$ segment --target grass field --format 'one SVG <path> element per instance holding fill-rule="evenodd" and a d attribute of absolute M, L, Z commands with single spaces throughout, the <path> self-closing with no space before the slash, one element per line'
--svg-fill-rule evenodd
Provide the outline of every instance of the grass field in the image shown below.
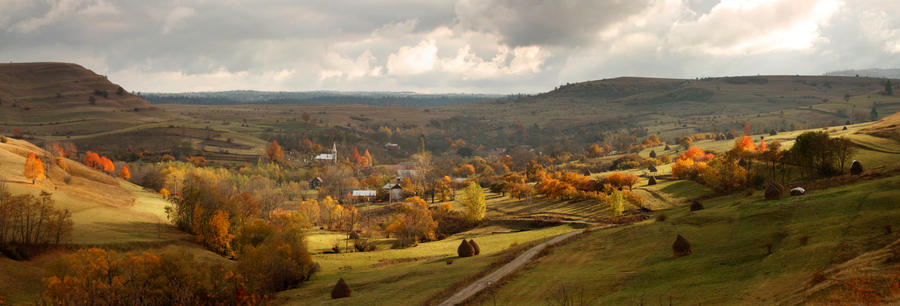
<path fill-rule="evenodd" d="M 441 241 L 422 243 L 415 247 L 404 249 L 382 249 L 387 245 L 382 245 L 377 251 L 334 254 L 319 254 L 314 256 L 314 260 L 321 265 L 322 270 L 299 288 L 279 293 L 279 300 L 287 304 L 360 305 L 413 305 L 422 303 L 451 285 L 478 273 L 511 249 L 584 227 L 575 224 L 525 230 L 511 223 L 488 223 L 483 227 L 457 234 Z M 457 259 L 456 250 L 462 239 L 475 239 L 481 247 L 481 256 Z M 339 300 L 330 300 L 330 291 L 338 278 L 344 278 L 353 291 L 353 297 Z M 309 244 L 314 250 L 319 246 L 330 246 L 336 237 L 332 234 L 319 232 L 308 237 Z M 453 263 L 448 265 L 445 259 L 452 259 Z"/>
<path fill-rule="evenodd" d="M 773 304 L 789 296 L 817 270 L 846 261 L 858 255 L 881 247 L 900 238 L 896 232 L 888 234 L 885 226 L 900 227 L 900 177 L 889 177 L 820 191 L 800 197 L 791 197 L 776 201 L 763 201 L 760 192 L 749 198 L 742 194 L 722 197 L 705 202 L 705 210 L 690 213 L 686 207 L 656 212 L 668 215 L 668 220 L 660 222 L 651 221 L 627 227 L 590 233 L 577 240 L 557 248 L 549 255 L 539 260 L 529 269 L 499 289 L 492 298 L 503 304 L 542 304 L 561 300 L 560 291 L 565 287 L 570 300 L 583 292 L 589 303 L 612 304 L 658 303 L 672 298 L 676 304 Z M 671 246 L 677 234 L 685 236 L 692 244 L 694 255 L 673 259 Z"/>

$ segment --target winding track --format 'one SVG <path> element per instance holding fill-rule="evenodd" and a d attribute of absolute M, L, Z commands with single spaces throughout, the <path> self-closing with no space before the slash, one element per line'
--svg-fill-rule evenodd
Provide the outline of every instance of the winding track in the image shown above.
<path fill-rule="evenodd" d="M 547 247 L 558 243 L 576 235 L 583 233 L 586 230 L 579 230 L 559 235 L 547 241 L 537 245 L 526 251 L 508 263 L 504 265 L 497 270 L 465 287 L 438 305 L 441 306 L 451 306 L 460 304 L 484 289 L 523 266 L 527 263 L 540 252 Z M 610 225 L 597 228 L 597 230 L 612 227 L 615 225 Z"/>

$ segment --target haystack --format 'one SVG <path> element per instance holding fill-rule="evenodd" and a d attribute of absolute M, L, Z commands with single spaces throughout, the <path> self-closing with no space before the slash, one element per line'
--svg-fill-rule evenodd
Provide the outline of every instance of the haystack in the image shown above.
<path fill-rule="evenodd" d="M 771 180 L 767 185 L 765 192 L 765 200 L 777 200 L 781 198 L 785 190 L 783 186 Z"/>
<path fill-rule="evenodd" d="M 704 208 L 703 204 L 700 202 L 696 200 L 694 200 L 690 206 L 690 211 L 694 211 L 703 210 Z"/>
<path fill-rule="evenodd" d="M 795 196 L 804 195 L 806 191 L 804 188 L 800 187 L 795 187 L 790 190 L 790 194 L 791 196 Z"/>
<path fill-rule="evenodd" d="M 853 175 L 858 175 L 862 173 L 863 171 L 863 167 L 860 161 L 856 160 L 854 160 L 851 165 L 850 169 L 850 173 Z"/>
<path fill-rule="evenodd" d="M 648 171 L 653 172 L 654 172 L 654 173 L 658 171 L 658 170 L 655 165 L 651 165 L 648 167 Z"/>
<path fill-rule="evenodd" d="M 458 248 L 458 256 L 461 257 L 470 257 L 474 255 L 475 251 L 471 244 L 466 240 L 464 239 Z"/>
<path fill-rule="evenodd" d="M 656 152 L 654 151 L 656 150 L 651 150 L 650 154 L 649 152 L 649 157 L 652 158 L 656 158 L 657 156 Z"/>
<path fill-rule="evenodd" d="M 678 235 L 673 245 L 673 257 L 680 257 L 690 255 L 693 253 L 690 243 L 682 236 Z"/>
<path fill-rule="evenodd" d="M 349 297 L 351 296 L 351 290 L 344 280 L 341 278 L 334 287 L 331 293 L 331 297 L 334 299 Z"/>
<path fill-rule="evenodd" d="M 648 185 L 656 185 L 657 183 L 657 181 L 654 176 L 651 176 L 648 181 Z"/>
<path fill-rule="evenodd" d="M 473 254 L 476 255 L 480 255 L 480 248 L 478 244 L 472 239 L 473 240 L 469 240 L 469 244 L 470 244 L 474 252 Z"/>

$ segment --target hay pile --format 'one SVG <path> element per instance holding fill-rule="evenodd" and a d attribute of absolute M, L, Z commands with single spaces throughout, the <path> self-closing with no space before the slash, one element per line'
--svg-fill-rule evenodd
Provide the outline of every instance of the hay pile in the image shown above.
<path fill-rule="evenodd" d="M 673 257 L 680 257 L 690 255 L 693 253 L 690 243 L 682 236 L 678 235 L 673 245 Z"/>
<path fill-rule="evenodd" d="M 344 280 L 341 278 L 334 287 L 331 293 L 332 300 L 333 299 L 335 299 L 349 297 L 351 296 L 351 290 Z"/>
<path fill-rule="evenodd" d="M 694 200 L 690 206 L 690 211 L 694 211 L 703 210 L 704 208 L 703 204 L 700 202 L 696 200 Z"/>
<path fill-rule="evenodd" d="M 767 185 L 765 192 L 765 200 L 777 200 L 781 198 L 785 191 L 785 188 L 781 185 L 771 180 Z"/>
<path fill-rule="evenodd" d="M 480 248 L 478 244 L 472 239 L 473 240 L 469 240 L 469 243 L 472 248 L 474 252 L 473 253 L 474 256 L 480 255 Z"/>
<path fill-rule="evenodd" d="M 853 175 L 860 175 L 863 171 L 864 170 L 862 164 L 858 160 L 854 160 L 851 165 L 850 169 L 850 173 Z"/>
<path fill-rule="evenodd" d="M 458 256 L 461 257 L 470 257 L 475 255 L 475 250 L 472 246 L 468 241 L 464 239 L 458 248 Z"/>

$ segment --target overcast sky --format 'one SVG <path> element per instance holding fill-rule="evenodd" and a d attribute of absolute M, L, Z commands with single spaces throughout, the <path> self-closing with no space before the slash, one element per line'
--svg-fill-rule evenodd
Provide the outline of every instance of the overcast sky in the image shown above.
<path fill-rule="evenodd" d="M 821 74 L 827 71 L 858 68 L 900 68 L 900 0 L 759 0 L 620 0 L 602 1 L 556 0 L 440 0 L 356 1 L 224 0 L 0 0 L 0 61 L 61 61 L 78 63 L 132 90 L 147 92 L 174 92 L 245 89 L 266 90 L 341 90 L 497 93 L 533 93 L 545 91 L 563 83 L 623 76 L 684 77 L 771 74 Z"/>

